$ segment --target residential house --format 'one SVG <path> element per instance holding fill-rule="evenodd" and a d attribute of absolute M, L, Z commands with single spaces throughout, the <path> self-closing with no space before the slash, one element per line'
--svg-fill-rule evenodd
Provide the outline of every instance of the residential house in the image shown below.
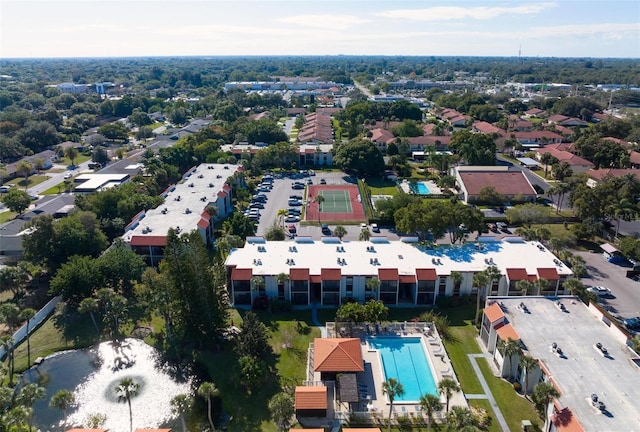
<path fill-rule="evenodd" d="M 453 172 L 462 195 L 461 199 L 466 203 L 476 202 L 480 200 L 480 196 L 484 188 L 491 187 L 498 193 L 504 196 L 508 201 L 515 200 L 529 201 L 533 202 L 537 197 L 537 193 L 527 178 L 522 171 L 510 171 L 508 166 L 486 167 L 477 167 L 461 166 L 454 168 Z"/>
<path fill-rule="evenodd" d="M 483 133 L 489 135 L 497 134 L 503 136 L 508 136 L 507 132 L 504 130 L 487 122 L 481 121 L 477 122 L 474 122 L 472 126 L 472 132 Z"/>
<path fill-rule="evenodd" d="M 524 147 L 540 147 L 549 144 L 556 143 L 560 143 L 563 141 L 563 137 L 556 133 L 549 131 L 537 131 L 519 132 L 517 131 L 513 133 L 514 138 Z"/>
<path fill-rule="evenodd" d="M 553 146 L 547 146 L 536 150 L 536 159 L 540 161 L 543 154 L 550 154 L 556 158 L 560 162 L 567 162 L 574 173 L 584 172 L 590 170 L 594 167 L 593 163 L 566 150 L 560 150 Z"/>
<path fill-rule="evenodd" d="M 524 116 L 529 118 L 533 117 L 534 118 L 541 118 L 546 117 L 546 111 L 538 108 L 532 108 L 524 112 Z"/>
<path fill-rule="evenodd" d="M 593 187 L 597 186 L 597 184 L 603 180 L 608 177 L 622 177 L 628 174 L 634 175 L 640 180 L 640 170 L 636 169 L 616 169 L 610 168 L 608 169 L 603 169 L 591 170 L 587 171 L 588 178 L 587 183 L 588 186 Z"/>

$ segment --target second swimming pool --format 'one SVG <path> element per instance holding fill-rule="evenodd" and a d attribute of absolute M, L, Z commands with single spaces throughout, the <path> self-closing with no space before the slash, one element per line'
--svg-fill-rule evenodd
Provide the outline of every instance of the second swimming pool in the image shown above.
<path fill-rule="evenodd" d="M 379 351 L 384 371 L 384 380 L 394 378 L 403 385 L 404 395 L 395 397 L 395 401 L 419 401 L 420 397 L 428 393 L 438 395 L 437 386 L 426 354 L 420 338 L 378 337 L 368 339 L 370 347 Z"/>

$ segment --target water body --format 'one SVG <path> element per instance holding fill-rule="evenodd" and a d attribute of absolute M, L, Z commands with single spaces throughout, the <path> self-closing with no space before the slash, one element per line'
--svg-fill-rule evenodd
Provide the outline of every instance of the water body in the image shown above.
<path fill-rule="evenodd" d="M 60 431 L 63 422 L 62 411 L 48 408 L 50 399 L 58 390 L 65 389 L 74 392 L 77 405 L 68 411 L 64 427 L 83 426 L 90 415 L 98 413 L 106 415 L 107 419 L 103 427 L 111 432 L 129 432 L 129 412 L 127 403 L 118 402 L 115 390 L 121 379 L 130 377 L 140 385 L 138 396 L 131 399 L 133 418 L 133 428 L 156 428 L 173 426 L 170 401 L 175 395 L 191 392 L 191 378 L 177 368 L 162 361 L 157 350 L 137 339 L 127 339 L 119 343 L 105 342 L 89 349 L 76 350 L 61 352 L 48 357 L 43 364 L 28 371 L 25 375 L 29 381 L 39 381 L 46 389 L 47 398 L 34 404 L 34 425 L 42 431 Z"/>

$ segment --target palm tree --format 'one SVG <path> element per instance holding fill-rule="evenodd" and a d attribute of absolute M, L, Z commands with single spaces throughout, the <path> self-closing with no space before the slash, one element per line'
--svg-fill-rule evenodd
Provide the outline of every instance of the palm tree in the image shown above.
<path fill-rule="evenodd" d="M 390 408 L 389 407 L 388 427 L 387 431 L 390 432 L 391 428 L 391 417 L 393 405 L 396 396 L 402 396 L 404 393 L 403 385 L 394 378 L 390 378 L 382 383 L 382 388 L 383 394 L 386 394 L 389 400 Z"/>
<path fill-rule="evenodd" d="M 32 164 L 28 161 L 23 159 L 18 162 L 16 167 L 17 173 L 25 177 L 24 185 L 25 187 L 25 191 L 28 187 L 28 179 L 29 175 L 33 169 L 33 168 Z"/>
<path fill-rule="evenodd" d="M 483 430 L 478 427 L 479 422 L 477 418 L 469 408 L 458 406 L 454 406 L 451 411 L 447 415 L 447 424 L 446 431 L 452 431 L 479 432 Z"/>
<path fill-rule="evenodd" d="M 79 305 L 78 310 L 79 313 L 89 313 L 92 321 L 97 333 L 100 334 L 100 331 L 95 318 L 94 312 L 98 310 L 99 305 L 97 299 L 90 297 L 82 300 Z"/>
<path fill-rule="evenodd" d="M 284 219 L 288 214 L 288 210 L 283 208 L 277 210 L 277 217 L 279 218 L 281 226 L 284 228 Z"/>
<path fill-rule="evenodd" d="M 119 402 L 125 402 L 128 404 L 130 419 L 130 432 L 132 432 L 132 417 L 131 398 L 132 398 L 138 395 L 140 385 L 131 378 L 127 377 L 120 380 L 118 385 L 115 389 L 116 394 Z"/>
<path fill-rule="evenodd" d="M 325 201 L 325 197 L 323 195 L 319 194 L 315 196 L 313 200 L 314 203 L 317 203 L 318 207 L 318 221 L 320 224 L 321 220 L 321 206 L 324 201 Z"/>
<path fill-rule="evenodd" d="M 282 286 L 283 286 L 284 289 L 284 285 L 290 280 L 290 278 L 289 274 L 282 272 L 275 276 L 276 282 L 277 282 L 279 287 Z"/>
<path fill-rule="evenodd" d="M 480 304 L 481 300 L 484 296 L 484 292 L 486 288 L 488 281 L 488 277 L 485 270 L 477 273 L 473 277 L 473 283 L 477 288 L 476 308 L 475 321 L 477 322 L 479 319 Z"/>
<path fill-rule="evenodd" d="M 9 384 L 12 385 L 13 381 L 13 377 L 14 365 L 13 367 L 14 359 L 14 340 L 11 336 L 7 335 L 0 336 L 0 346 L 4 349 L 8 356 L 8 363 L 9 375 L 10 379 L 9 380 Z"/>
<path fill-rule="evenodd" d="M 337 226 L 336 226 L 333 232 L 336 237 L 338 237 L 342 242 L 342 238 L 347 234 L 347 231 L 344 226 L 340 225 L 339 225 Z"/>
<path fill-rule="evenodd" d="M 541 278 L 537 278 L 533 283 L 538 295 L 542 295 L 542 292 L 546 290 L 549 286 L 549 282 L 546 280 Z"/>
<path fill-rule="evenodd" d="M 170 402 L 172 414 L 179 416 L 182 424 L 183 432 L 187 432 L 186 422 L 185 419 L 185 415 L 191 408 L 193 404 L 193 399 L 185 394 L 179 394 L 172 398 Z"/>
<path fill-rule="evenodd" d="M 540 158 L 540 162 L 545 165 L 544 166 L 544 170 L 545 178 L 547 177 L 548 173 L 548 168 L 554 164 L 558 162 L 558 159 L 550 153 L 546 152 L 548 153 L 543 153 Z"/>
<path fill-rule="evenodd" d="M 198 387 L 197 394 L 207 400 L 207 409 L 208 419 L 211 427 L 214 432 L 215 430 L 214 423 L 213 423 L 211 411 L 212 409 L 212 398 L 218 397 L 220 392 L 217 388 L 214 383 L 210 382 L 204 382 Z"/>
<path fill-rule="evenodd" d="M 509 337 L 506 342 L 501 340 L 500 341 L 499 345 L 504 357 L 509 359 L 508 377 L 509 379 L 512 377 L 512 373 L 513 363 L 512 365 L 513 356 L 521 352 L 521 346 L 518 340 L 515 340 Z"/>
<path fill-rule="evenodd" d="M 374 300 L 375 299 L 377 299 L 377 293 L 381 284 L 381 281 L 376 277 L 370 277 L 372 278 L 367 278 L 365 285 L 366 285 L 367 290 L 372 292 Z"/>
<path fill-rule="evenodd" d="M 622 220 L 627 221 L 631 221 L 637 216 L 638 212 L 638 208 L 629 199 L 623 198 L 610 207 L 610 211 L 617 223 L 616 224 L 615 238 L 618 238 L 620 223 Z"/>
<path fill-rule="evenodd" d="M 454 285 L 454 289 L 459 289 L 460 286 L 463 280 L 463 276 L 462 273 L 456 271 L 452 271 L 450 274 L 450 278 L 452 279 Z"/>
<path fill-rule="evenodd" d="M 442 405 L 439 397 L 433 394 L 428 393 L 421 396 L 419 405 L 421 410 L 426 412 L 427 416 L 427 421 L 428 431 L 430 431 L 431 425 L 431 421 L 433 420 L 433 416 L 434 412 L 438 412 L 442 410 Z"/>
<path fill-rule="evenodd" d="M 75 402 L 75 396 L 71 391 L 62 389 L 64 390 L 60 390 L 53 395 L 50 401 L 49 406 L 52 408 L 60 409 L 63 414 L 63 420 L 66 419 L 66 410 L 72 406 Z"/>
<path fill-rule="evenodd" d="M 31 367 L 30 356 L 30 320 L 36 313 L 35 309 L 29 308 L 24 308 L 20 313 L 18 318 L 22 321 L 26 321 L 26 337 L 27 341 L 28 361 L 27 368 Z"/>
<path fill-rule="evenodd" d="M 75 147 L 72 146 L 65 148 L 64 153 L 65 157 L 69 158 L 71 162 L 71 166 L 74 167 L 74 161 L 75 159 L 79 154 L 78 150 Z"/>
<path fill-rule="evenodd" d="M 544 417 L 545 427 L 541 430 L 547 430 L 548 414 L 548 407 L 552 399 L 560 397 L 560 394 L 556 388 L 551 383 L 547 382 L 541 382 L 536 385 L 533 392 L 532 397 L 535 407 L 539 414 Z"/>
<path fill-rule="evenodd" d="M 533 289 L 534 288 L 533 283 L 528 280 L 520 280 L 515 283 L 516 289 L 520 291 L 522 296 L 525 296 L 531 293 Z"/>
<path fill-rule="evenodd" d="M 370 230 L 369 232 L 368 228 L 362 228 L 359 235 L 359 240 L 362 241 L 367 241 L 370 239 L 371 235 Z"/>
<path fill-rule="evenodd" d="M 19 394 L 17 398 L 18 403 L 28 408 L 29 412 L 29 430 L 32 431 L 33 410 L 33 406 L 36 401 L 40 399 L 40 400 L 45 398 L 45 388 L 40 386 L 36 383 L 32 383 L 25 386 L 21 389 Z"/>
<path fill-rule="evenodd" d="M 259 295 L 263 294 L 263 292 L 265 288 L 265 281 L 263 276 L 253 276 L 250 281 L 250 284 L 253 290 L 255 290 L 258 294 Z"/>
<path fill-rule="evenodd" d="M 538 361 L 531 356 L 527 355 L 523 355 L 520 359 L 519 364 L 525 371 L 524 384 L 523 393 L 526 397 L 528 390 L 529 376 L 531 371 L 538 365 Z"/>
<path fill-rule="evenodd" d="M 446 411 L 449 412 L 449 405 L 450 399 L 453 393 L 461 391 L 459 384 L 454 379 L 449 377 L 444 377 L 438 384 L 438 390 L 440 394 L 445 396 L 446 402 Z"/>

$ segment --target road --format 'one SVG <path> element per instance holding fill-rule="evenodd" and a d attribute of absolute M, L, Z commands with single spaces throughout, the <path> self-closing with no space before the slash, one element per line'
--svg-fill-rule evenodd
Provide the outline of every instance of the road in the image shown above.
<path fill-rule="evenodd" d="M 373 96 L 373 95 L 366 87 L 354 80 L 354 85 L 368 98 L 372 98 Z"/>
<path fill-rule="evenodd" d="M 599 253 L 583 252 L 574 252 L 578 255 L 585 259 L 586 264 L 590 277 L 581 279 L 585 284 L 595 286 L 603 286 L 609 288 L 612 293 L 612 297 L 605 299 L 601 299 L 601 303 L 609 307 L 610 311 L 613 315 L 620 316 L 627 318 L 640 316 L 640 282 L 636 282 L 626 277 L 626 272 L 628 268 L 610 263 Z"/>
<path fill-rule="evenodd" d="M 68 169 L 62 172 L 58 173 L 46 173 L 49 179 L 34 186 L 28 189 L 27 192 L 34 195 L 40 195 L 44 191 L 64 181 L 64 176 L 67 172 L 71 172 L 75 176 L 84 171 L 89 169 L 89 163 L 92 161 L 86 161 L 76 166 L 75 170 L 70 170 Z M 61 165 L 59 166 L 54 166 L 54 168 L 68 168 Z"/>

